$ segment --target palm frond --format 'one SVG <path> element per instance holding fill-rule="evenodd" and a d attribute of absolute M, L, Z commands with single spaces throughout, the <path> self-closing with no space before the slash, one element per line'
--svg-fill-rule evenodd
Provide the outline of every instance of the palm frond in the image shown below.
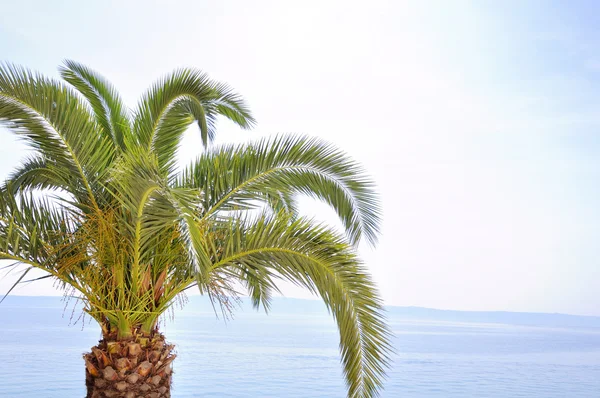
<path fill-rule="evenodd" d="M 33 73 L 23 68 L 7 64 L 0 67 L 0 122 L 23 138 L 27 144 L 49 161 L 73 176 L 73 194 L 77 196 L 80 191 L 86 192 L 87 198 L 78 197 L 83 201 L 97 207 L 95 191 L 98 187 L 95 185 L 105 172 L 114 150 L 111 144 L 98 133 L 97 126 L 87 109 L 81 103 L 75 94 L 58 82 Z"/>
<path fill-rule="evenodd" d="M 376 241 L 380 219 L 380 209 L 378 200 L 373 190 L 374 186 L 373 182 L 365 176 L 360 166 L 334 147 L 314 138 L 287 136 L 281 136 L 271 139 L 265 139 L 253 144 L 233 146 L 225 146 L 210 151 L 202 155 L 182 172 L 177 185 L 200 190 L 203 195 L 204 218 L 221 211 L 246 209 L 266 194 L 271 198 L 292 198 L 294 194 L 301 194 L 324 201 L 336 211 L 344 226 L 351 241 L 356 244 L 363 235 L 372 243 Z"/>
<path fill-rule="evenodd" d="M 251 296 L 255 304 L 268 298 L 262 296 L 263 292 L 269 292 L 274 286 L 274 280 L 282 277 L 321 296 L 337 322 L 340 335 L 340 348 L 344 370 L 349 389 L 348 397 L 372 397 L 377 395 L 389 360 L 388 356 L 391 351 L 389 340 L 390 332 L 385 323 L 382 304 L 372 281 L 365 271 L 352 248 L 339 236 L 322 226 L 302 218 L 292 221 L 284 211 L 275 215 L 264 215 L 254 220 L 231 222 L 226 234 L 221 231 L 222 235 L 211 253 L 214 259 L 212 270 L 230 278 L 236 278 L 249 285 Z"/>
<path fill-rule="evenodd" d="M 51 274 L 64 283 L 76 285 L 69 274 L 63 274 L 60 265 L 62 260 L 59 248 L 63 248 L 68 241 L 75 227 L 74 219 L 78 217 L 77 210 L 52 204 L 45 198 L 34 198 L 32 194 L 14 195 L 9 193 L 14 190 L 9 186 L 0 196 L 0 259 L 14 260 L 13 268 L 23 264 L 41 269 Z"/>
<path fill-rule="evenodd" d="M 196 121 L 200 129 L 203 142 L 205 146 L 213 139 L 216 133 L 216 119 L 219 114 L 228 118 L 243 128 L 249 128 L 255 123 L 249 110 L 239 95 L 235 94 L 227 85 L 210 80 L 206 74 L 194 69 L 179 69 L 156 82 L 144 95 L 138 105 L 135 115 L 134 129 L 138 144 L 153 150 L 159 155 L 159 163 L 163 169 L 170 166 L 179 144 L 182 134 L 190 124 Z"/>
<path fill-rule="evenodd" d="M 40 190 L 51 189 L 49 190 L 61 189 L 67 192 L 74 184 L 69 181 L 72 177 L 66 170 L 54 167 L 52 162 L 39 155 L 34 155 L 26 160 L 10 174 L 2 189 L 5 190 L 10 186 L 10 190 L 9 194 L 15 195 L 19 192 L 28 191 L 36 189 Z"/>
<path fill-rule="evenodd" d="M 131 135 L 131 129 L 129 113 L 128 109 L 123 102 L 119 94 L 110 82 L 96 72 L 81 64 L 71 60 L 64 60 L 64 66 L 59 67 L 60 75 L 86 98 L 93 110 L 97 122 L 101 127 L 104 134 L 112 139 L 116 148 L 124 150 L 125 137 Z"/>

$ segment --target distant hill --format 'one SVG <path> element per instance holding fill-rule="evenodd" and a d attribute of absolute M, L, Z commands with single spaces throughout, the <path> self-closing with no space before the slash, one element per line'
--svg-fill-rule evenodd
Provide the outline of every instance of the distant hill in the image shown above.
<path fill-rule="evenodd" d="M 396 318 L 416 320 L 430 320 L 454 322 L 485 323 L 497 323 L 526 326 L 557 327 L 600 328 L 600 317 L 571 315 L 555 313 L 538 313 L 516 312 L 494 311 L 466 311 L 442 310 L 418 307 L 397 307 L 391 306 L 386 308 L 391 317 Z"/>
<path fill-rule="evenodd" d="M 466 311 L 442 310 L 419 307 L 409 307 L 387 306 L 386 308 L 389 319 L 393 322 L 408 320 L 413 321 L 418 320 L 444 322 L 479 323 L 507 324 L 524 326 L 565 328 L 585 328 L 600 329 L 600 317 L 562 314 L 491 311 Z M 327 315 L 326 308 L 320 300 L 310 300 L 279 297 L 273 299 L 270 315 L 279 315 L 301 314 L 309 315 Z M 59 296 L 9 296 L 0 306 L 0 315 L 3 309 L 16 308 L 65 309 L 65 300 Z M 213 308 L 208 298 L 201 296 L 190 296 L 189 300 L 182 313 L 199 312 L 213 312 Z M 248 299 L 243 297 L 238 312 L 249 314 L 254 311 Z M 74 298 L 68 305 L 69 313 L 75 303 Z"/>

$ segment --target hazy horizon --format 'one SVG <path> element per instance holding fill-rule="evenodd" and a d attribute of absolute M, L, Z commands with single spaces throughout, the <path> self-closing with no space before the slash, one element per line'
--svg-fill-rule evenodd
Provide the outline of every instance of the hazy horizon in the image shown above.
<path fill-rule="evenodd" d="M 555 312 L 534 312 L 494 310 L 490 311 L 470 310 L 457 310 L 446 308 L 436 308 L 416 306 L 385 305 L 385 313 L 403 316 L 404 320 L 417 316 L 438 317 L 459 316 L 462 322 L 478 322 L 482 320 L 477 317 L 486 315 L 499 316 L 495 318 L 487 318 L 493 323 L 497 323 L 502 320 L 519 324 L 524 322 L 531 325 L 536 325 L 535 321 L 551 320 L 554 316 L 559 321 L 567 322 L 571 320 L 589 320 L 592 327 L 600 328 L 600 316 L 590 315 L 583 315 Z M 273 297 L 272 309 L 267 314 L 280 310 L 280 305 L 285 302 L 288 312 L 291 308 L 306 313 L 313 311 L 327 311 L 326 307 L 320 298 L 314 297 L 304 298 L 279 296 Z M 26 299 L 31 299 L 39 307 L 40 301 L 44 299 L 58 300 L 65 304 L 65 308 L 71 308 L 77 298 L 71 297 L 68 306 L 64 296 L 56 295 L 24 295 L 10 294 L 0 306 L 9 306 L 13 303 Z M 211 313 L 215 310 L 212 306 L 207 296 L 192 295 L 187 297 L 188 302 L 182 307 L 176 306 L 175 311 L 188 310 L 206 310 Z M 264 308 L 254 309 L 248 296 L 239 296 L 240 301 L 234 308 L 232 313 L 233 317 L 239 311 L 250 311 L 264 314 Z M 503 315 L 515 315 L 520 318 L 504 319 Z M 222 315 L 217 308 L 216 318 L 221 319 Z M 468 319 L 462 318 L 461 314 L 471 318 Z M 190 307 L 200 303 L 201 307 Z M 533 316 L 521 318 L 519 316 Z M 299 304 L 296 308 L 294 303 Z"/>

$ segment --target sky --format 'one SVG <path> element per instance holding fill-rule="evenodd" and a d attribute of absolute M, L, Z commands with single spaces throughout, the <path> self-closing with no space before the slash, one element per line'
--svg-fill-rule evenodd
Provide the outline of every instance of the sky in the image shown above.
<path fill-rule="evenodd" d="M 140 94 L 158 77 L 180 66 L 196 67 L 229 84 L 245 97 L 259 123 L 253 131 L 241 131 L 228 122 L 220 122 L 218 142 L 244 141 L 279 133 L 299 133 L 319 137 L 336 145 L 361 162 L 377 184 L 383 207 L 382 235 L 376 248 L 361 246 L 360 253 L 378 285 L 385 304 L 463 310 L 532 311 L 600 315 L 600 111 L 600 30 L 595 19 L 600 7 L 595 1 L 330 1 L 266 2 L 130 1 L 50 2 L 21 0 L 4 4 L 0 19 L 0 58 L 54 76 L 63 59 L 74 59 L 96 69 L 116 85 L 132 108 Z M 26 149 L 5 130 L 0 130 L 0 177 L 4 178 L 23 157 Z M 180 154 L 182 162 L 193 158 L 201 146 L 193 131 L 185 137 Z M 21 286 L 15 294 L 28 295 L 58 294 L 49 282 Z M 333 219 L 327 207 L 303 202 L 305 214 L 326 220 Z M 286 286 L 286 296 L 307 297 L 308 293 Z M 0 280 L 0 293 L 7 290 L 12 278 Z"/>

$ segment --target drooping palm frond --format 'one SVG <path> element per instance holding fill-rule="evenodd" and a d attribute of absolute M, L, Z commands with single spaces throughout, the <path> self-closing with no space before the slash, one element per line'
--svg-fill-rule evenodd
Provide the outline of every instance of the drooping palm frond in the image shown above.
<path fill-rule="evenodd" d="M 70 274 L 64 273 L 59 264 L 62 258 L 59 248 L 63 248 L 74 230 L 77 210 L 54 206 L 46 199 L 36 199 L 31 195 L 20 195 L 4 194 L 13 190 L 10 186 L 0 197 L 0 259 L 17 261 L 10 266 L 15 267 L 20 265 L 42 269 L 69 286 L 80 290 L 80 286 L 72 279 Z"/>
<path fill-rule="evenodd" d="M 108 140 L 100 135 L 92 116 L 76 95 L 64 85 L 58 82 L 33 73 L 21 67 L 5 64 L 0 67 L 0 123 L 17 133 L 29 146 L 42 155 L 45 160 L 53 163 L 55 168 L 60 169 L 71 176 L 73 194 L 83 203 L 89 206 L 98 207 L 96 193 L 98 185 L 107 169 L 108 163 L 113 155 L 114 148 Z"/>
<path fill-rule="evenodd" d="M 0 123 L 22 137 L 35 153 L 14 171 L 0 189 L 0 259 L 13 261 L 5 268 L 21 270 L 16 284 L 23 281 L 32 267 L 44 270 L 66 289 L 72 289 L 85 303 L 85 312 L 100 324 L 105 338 L 118 340 L 150 335 L 156 330 L 158 318 L 189 288 L 194 286 L 228 311 L 240 285 L 246 288 L 254 306 L 268 308 L 273 293 L 278 291 L 278 281 L 286 279 L 321 296 L 337 323 L 340 334 L 340 347 L 349 397 L 372 397 L 378 395 L 390 351 L 389 334 L 375 287 L 354 250 L 363 237 L 375 244 L 379 229 L 380 208 L 373 184 L 358 164 L 333 146 L 308 137 L 280 136 L 248 144 L 209 148 L 180 173 L 175 173 L 175 155 L 183 132 L 196 121 L 205 145 L 215 137 L 217 116 L 224 116 L 246 129 L 255 123 L 242 99 L 227 86 L 213 81 L 199 71 L 181 68 L 158 82 L 143 96 L 135 112 L 130 114 L 112 85 L 93 70 L 68 60 L 60 73 L 72 87 L 9 64 L 0 67 Z M 300 216 L 296 196 L 305 195 L 325 202 L 336 212 L 345 229 L 345 237 Z M 39 199 L 33 190 L 47 194 L 49 190 L 66 194 Z"/>
<path fill-rule="evenodd" d="M 381 383 L 390 348 L 388 340 L 389 333 L 382 314 L 382 303 L 378 297 L 373 283 L 358 259 L 353 248 L 341 237 L 329 231 L 325 226 L 316 224 L 303 218 L 291 220 L 286 212 L 263 216 L 247 221 L 232 221 L 223 231 L 222 238 L 211 246 L 212 270 L 227 278 L 238 279 L 247 286 L 255 304 L 266 302 L 278 278 L 284 278 L 321 296 L 337 322 L 340 333 L 340 348 L 350 397 L 374 396 Z"/>
<path fill-rule="evenodd" d="M 326 202 L 336 211 L 342 222 L 352 243 L 357 243 L 363 235 L 372 243 L 376 241 L 380 216 L 379 202 L 373 191 L 373 183 L 364 175 L 360 166 L 334 147 L 313 138 L 290 136 L 280 136 L 272 139 L 266 139 L 249 145 L 227 146 L 205 153 L 183 171 L 177 183 L 180 186 L 198 189 L 203 194 L 204 219 L 217 212 L 248 208 L 254 201 L 262 199 L 265 193 L 272 198 L 290 197 L 296 194 L 304 194 Z"/>
<path fill-rule="evenodd" d="M 37 189 L 42 190 L 47 189 L 52 190 L 59 189 L 67 190 L 73 185 L 70 181 L 72 177 L 66 170 L 59 167 L 55 167 L 55 163 L 47 160 L 42 155 L 35 155 L 28 158 L 9 175 L 8 182 L 10 182 L 10 189 L 7 194 L 16 196 L 19 190 L 30 189 Z M 3 189 L 8 189 L 6 182 Z"/>
<path fill-rule="evenodd" d="M 223 115 L 243 128 L 249 128 L 255 123 L 249 110 L 239 95 L 235 94 L 227 85 L 212 81 L 206 74 L 194 69 L 179 69 L 156 82 L 141 99 L 135 112 L 134 132 L 136 141 L 134 145 L 140 145 L 154 151 L 159 158 L 159 163 L 162 168 L 168 169 L 172 164 L 181 136 L 191 123 L 196 121 L 200 129 L 202 140 L 205 146 L 215 138 L 216 119 L 217 115 Z"/>
<path fill-rule="evenodd" d="M 101 127 L 104 135 L 110 137 L 114 142 L 114 146 L 120 150 L 124 150 L 125 137 L 130 136 L 131 132 L 131 124 L 129 112 L 115 88 L 105 79 L 94 71 L 83 65 L 74 61 L 66 60 L 64 66 L 59 68 L 62 77 L 81 93 L 88 101 L 93 110 L 97 122 Z"/>

